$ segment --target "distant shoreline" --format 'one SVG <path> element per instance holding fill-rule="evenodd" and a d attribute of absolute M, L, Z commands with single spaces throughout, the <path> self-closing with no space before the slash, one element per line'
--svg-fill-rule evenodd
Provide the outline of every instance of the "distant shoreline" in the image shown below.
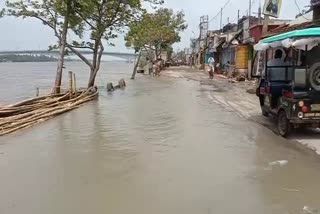
<path fill-rule="evenodd" d="M 3 63 L 17 63 L 36 62 L 56 62 L 59 60 L 56 58 L 51 56 L 41 55 L 37 55 L 15 54 L 11 54 L 9 55 L 0 55 L 0 64 Z M 102 62 L 116 62 L 129 63 L 133 63 L 133 61 L 117 60 L 106 61 L 102 60 Z M 67 62 L 81 62 L 81 60 L 77 59 L 71 59 L 66 57 L 65 60 Z"/>
<path fill-rule="evenodd" d="M 25 55 L 11 54 L 9 55 L 0 55 L 0 63 L 7 62 L 11 62 L 15 63 L 22 62 L 54 62 L 59 61 L 55 58 L 50 56 L 40 55 Z"/>

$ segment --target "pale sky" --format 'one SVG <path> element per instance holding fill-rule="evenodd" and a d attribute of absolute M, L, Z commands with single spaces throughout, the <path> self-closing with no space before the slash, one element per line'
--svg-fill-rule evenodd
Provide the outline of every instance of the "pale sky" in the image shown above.
<path fill-rule="evenodd" d="M 42 25 L 38 20 L 28 19 L 23 20 L 19 18 L 13 18 L 9 17 L 0 19 L 0 50 L 40 50 L 47 49 L 49 45 L 54 44 L 56 40 L 51 30 L 47 27 Z M 183 49 L 188 46 L 189 48 L 190 38 L 198 36 L 199 32 L 199 28 L 200 16 L 205 15 L 209 15 L 209 20 L 213 18 L 220 10 L 227 1 L 228 0 L 165 0 L 164 8 L 165 7 L 173 8 L 175 10 L 183 10 L 186 15 L 186 19 L 189 27 L 182 35 L 182 39 L 181 43 L 175 45 L 175 49 Z M 243 15 L 247 14 L 249 4 L 249 0 L 230 0 L 230 2 L 224 10 L 223 21 L 225 25 L 229 16 L 231 22 L 235 22 L 237 19 L 237 12 L 240 8 L 240 14 Z M 280 18 L 293 19 L 299 10 L 295 3 L 295 0 L 282 0 L 283 2 L 281 14 Z M 123 41 L 123 35 L 119 35 L 119 38 L 112 41 L 117 45 L 114 47 L 107 47 L 106 51 L 131 52 L 131 50 L 126 48 Z M 217 29 L 220 24 L 220 16 L 216 19 L 212 20 L 209 24 L 209 29 Z M 301 10 L 310 3 L 310 0 L 296 0 Z M 258 11 L 259 2 L 263 0 L 252 0 L 253 5 L 252 8 L 253 13 Z M 0 0 L 0 7 L 1 9 L 4 5 L 5 0 Z"/>

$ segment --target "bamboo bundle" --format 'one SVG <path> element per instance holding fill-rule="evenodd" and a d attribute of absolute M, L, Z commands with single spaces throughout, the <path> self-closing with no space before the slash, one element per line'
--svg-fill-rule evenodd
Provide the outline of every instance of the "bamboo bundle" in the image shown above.
<path fill-rule="evenodd" d="M 90 101 L 96 98 L 98 94 L 97 87 L 93 87 L 86 90 L 72 93 L 72 91 L 59 95 L 52 95 L 40 97 L 35 98 L 26 100 L 12 105 L 4 106 L 0 107 L 0 136 L 2 136 L 16 131 L 22 129 L 30 127 L 36 124 L 47 120 L 61 114 L 79 107 L 83 103 Z M 68 98 L 72 97 L 72 99 Z"/>

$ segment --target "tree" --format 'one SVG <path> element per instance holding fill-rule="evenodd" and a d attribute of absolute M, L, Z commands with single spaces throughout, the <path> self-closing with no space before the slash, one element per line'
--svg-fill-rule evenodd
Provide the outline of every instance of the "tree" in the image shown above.
<path fill-rule="evenodd" d="M 58 45 L 51 46 L 50 49 L 60 49 L 60 58 L 57 70 L 57 75 L 55 87 L 60 89 L 65 48 L 67 48 L 77 55 L 83 61 L 90 67 L 90 77 L 88 83 L 88 88 L 94 85 L 96 76 L 100 68 L 101 59 L 104 51 L 103 40 L 109 40 L 116 37 L 118 32 L 130 21 L 137 19 L 144 11 L 142 4 L 139 0 L 31 0 L 21 1 L 13 3 L 6 2 L 9 9 L 5 14 L 24 18 L 31 17 L 40 20 L 54 31 L 55 36 L 58 38 Z M 78 40 L 70 42 L 67 39 L 67 34 L 69 28 L 80 38 Z M 81 53 L 80 49 L 88 49 L 92 51 L 92 61 Z M 145 0 L 153 4 L 162 4 L 163 0 Z M 88 33 L 91 37 L 86 40 L 85 38 Z"/>
<path fill-rule="evenodd" d="M 0 18 L 4 16 L 5 14 L 5 9 L 1 9 L 0 12 Z"/>
<path fill-rule="evenodd" d="M 97 74 L 100 69 L 101 60 L 104 50 L 103 39 L 108 40 L 116 37 L 116 33 L 124 26 L 127 21 L 134 17 L 135 13 L 134 8 L 140 8 L 141 6 L 139 1 L 110 0 L 89 0 L 83 4 L 83 8 L 76 11 L 76 14 L 80 16 L 85 22 L 86 28 L 90 35 L 90 39 L 88 40 L 83 39 L 86 31 L 79 31 L 75 32 L 78 37 L 80 41 L 73 41 L 72 44 L 68 44 L 67 47 L 89 66 L 90 70 L 90 75 L 88 83 L 88 87 L 94 86 L 95 79 Z M 79 49 L 88 49 L 92 51 L 92 59 L 91 61 L 80 52 Z"/>
<path fill-rule="evenodd" d="M 74 13 L 75 8 L 80 6 L 80 0 L 29 0 L 27 1 L 6 2 L 7 10 L 3 10 L 3 14 L 8 16 L 12 16 L 26 18 L 34 18 L 39 20 L 45 25 L 53 29 L 54 33 L 58 40 L 58 45 L 51 46 L 59 49 L 59 56 L 56 74 L 56 79 L 52 93 L 60 93 L 61 88 L 62 76 L 64 61 L 66 50 L 68 29 L 71 28 L 75 31 L 82 29 L 81 21 Z"/>
<path fill-rule="evenodd" d="M 134 48 L 136 52 L 149 49 L 154 51 L 157 59 L 161 55 L 161 51 L 165 49 L 169 49 L 175 43 L 180 41 L 180 37 L 179 33 L 187 28 L 184 17 L 185 17 L 184 12 L 180 11 L 176 13 L 173 10 L 165 8 L 160 8 L 154 13 L 144 13 L 140 20 L 134 21 L 129 24 L 129 31 L 126 35 L 125 39 L 126 41 L 126 46 Z"/>
<path fill-rule="evenodd" d="M 124 26 L 128 25 L 128 23 L 139 18 L 144 11 L 142 4 L 139 0 L 87 0 L 79 11 L 75 13 L 83 19 L 90 34 L 90 41 L 82 40 L 85 31 L 74 31 L 79 37 L 80 41 L 73 41 L 73 43 L 66 46 L 83 60 L 90 68 L 90 76 L 88 84 L 88 87 L 93 86 L 98 72 L 100 70 L 101 58 L 103 54 L 104 48 L 102 41 L 105 40 L 109 41 L 109 40 L 117 37 L 117 33 L 122 31 Z M 79 48 L 89 49 L 93 51 L 92 62 L 78 51 Z M 148 0 L 144 2 L 149 2 L 152 4 L 160 4 L 164 2 L 161 0 Z"/>

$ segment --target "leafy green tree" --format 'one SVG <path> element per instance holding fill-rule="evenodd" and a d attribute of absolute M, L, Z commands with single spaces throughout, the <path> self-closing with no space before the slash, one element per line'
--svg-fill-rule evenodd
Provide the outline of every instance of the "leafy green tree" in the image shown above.
<path fill-rule="evenodd" d="M 30 0 L 24 1 L 20 1 L 7 1 L 6 3 L 7 9 L 2 11 L 3 15 L 19 17 L 26 18 L 34 18 L 39 20 L 45 25 L 51 28 L 58 40 L 58 45 L 53 46 L 59 49 L 59 56 L 56 74 L 56 78 L 53 90 L 53 93 L 60 93 L 61 88 L 62 76 L 65 55 L 67 43 L 67 39 L 68 29 L 72 28 L 75 32 L 82 28 L 81 20 L 74 14 L 75 8 L 79 7 L 80 0 Z"/>
<path fill-rule="evenodd" d="M 8 9 L 5 14 L 25 18 L 30 17 L 38 19 L 44 24 L 53 29 L 55 35 L 58 39 L 58 45 L 54 45 L 49 48 L 54 49 L 60 48 L 60 58 L 57 70 L 57 78 L 55 88 L 60 88 L 65 49 L 67 48 L 77 55 L 83 61 L 90 67 L 90 77 L 88 83 L 88 87 L 94 86 L 96 75 L 100 69 L 101 59 L 104 51 L 103 40 L 109 40 L 117 37 L 117 34 L 130 22 L 139 18 L 144 11 L 141 0 L 31 0 L 21 1 L 12 3 L 7 2 Z M 79 39 L 71 42 L 67 40 L 68 29 L 72 29 Z M 80 52 L 81 49 L 88 49 L 92 51 L 92 58 L 90 59 Z M 163 3 L 163 0 L 145 0 L 153 5 Z M 85 39 L 87 34 L 91 38 Z"/>
<path fill-rule="evenodd" d="M 111 45 L 110 40 L 116 38 L 119 33 L 123 32 L 123 28 L 128 25 L 128 23 L 138 19 L 145 11 L 143 8 L 142 1 L 138 0 L 87 0 L 81 4 L 84 6 L 75 13 L 85 22 L 85 28 L 82 30 L 74 31 L 79 38 L 78 40 L 71 42 L 73 43 L 66 46 L 88 65 L 90 69 L 90 76 L 88 84 L 88 88 L 94 85 L 96 76 L 100 68 L 101 60 L 104 50 L 103 40 L 106 40 L 110 46 Z M 78 49 L 88 49 L 93 51 L 92 60 L 90 60 L 83 55 Z M 143 2 L 148 2 L 154 5 L 162 4 L 163 0 L 146 0 Z M 90 34 L 90 40 L 83 39 L 86 32 Z"/>
<path fill-rule="evenodd" d="M 176 13 L 172 10 L 167 8 L 160 8 L 154 13 L 147 13 L 143 14 L 140 20 L 134 21 L 129 24 L 129 30 L 125 38 L 126 42 L 126 46 L 135 48 L 136 52 L 145 49 L 150 49 L 154 51 L 157 59 L 161 55 L 161 51 L 166 49 L 170 49 L 173 44 L 180 41 L 180 37 L 179 33 L 187 28 L 184 12 L 180 11 Z"/>
<path fill-rule="evenodd" d="M 88 87 L 93 86 L 97 74 L 100 69 L 101 60 L 104 50 L 103 40 L 109 40 L 117 37 L 117 33 L 121 31 L 128 21 L 136 18 L 142 6 L 139 0 L 88 0 L 82 5 L 84 6 L 75 13 L 80 16 L 84 22 L 86 27 L 84 30 L 75 32 L 79 39 L 66 46 L 89 66 L 90 70 L 90 75 L 88 85 Z M 85 57 L 78 49 L 88 49 L 93 52 L 91 61 Z M 86 33 L 90 33 L 90 40 L 83 39 Z"/>
<path fill-rule="evenodd" d="M 0 18 L 4 16 L 5 14 L 5 9 L 1 9 L 0 12 Z"/>

